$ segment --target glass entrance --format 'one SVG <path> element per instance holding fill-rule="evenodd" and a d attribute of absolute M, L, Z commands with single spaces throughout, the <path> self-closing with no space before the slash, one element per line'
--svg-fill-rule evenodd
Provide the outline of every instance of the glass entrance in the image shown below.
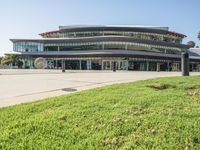
<path fill-rule="evenodd" d="M 133 61 L 129 61 L 129 70 L 142 71 L 146 71 L 147 69 L 147 63 L 145 62 L 139 62 Z"/>
<path fill-rule="evenodd" d="M 75 70 L 79 70 L 80 68 L 80 61 L 78 60 L 67 60 L 66 59 L 65 64 L 66 69 L 72 70 L 70 69 Z"/>
<path fill-rule="evenodd" d="M 94 70 L 101 70 L 102 65 L 102 61 L 100 60 L 92 60 L 91 63 L 91 69 Z"/>
<path fill-rule="evenodd" d="M 127 61 L 123 60 L 115 60 L 117 61 L 111 60 L 103 60 L 103 68 L 102 66 L 103 70 L 113 70 L 114 64 L 115 61 L 116 63 L 116 67 L 115 65 L 116 69 L 117 70 L 126 70 L 127 68 Z"/>

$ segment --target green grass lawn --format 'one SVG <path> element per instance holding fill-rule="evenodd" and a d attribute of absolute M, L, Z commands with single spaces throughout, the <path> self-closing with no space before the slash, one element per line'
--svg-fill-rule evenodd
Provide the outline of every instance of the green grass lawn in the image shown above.
<path fill-rule="evenodd" d="M 160 149 L 179 149 L 200 149 L 200 77 L 184 77 L 162 78 L 137 82 L 133 83 L 119 84 L 63 96 L 46 99 L 42 101 L 31 103 L 0 109 L 0 149 L 48 149 L 67 149 L 71 150 L 76 149 L 82 149 L 86 150 L 93 149 Z"/>

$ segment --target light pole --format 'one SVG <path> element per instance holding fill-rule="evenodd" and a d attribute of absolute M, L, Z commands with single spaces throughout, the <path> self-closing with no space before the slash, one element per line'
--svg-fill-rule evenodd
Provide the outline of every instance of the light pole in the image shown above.
<path fill-rule="evenodd" d="M 183 52 L 181 55 L 181 62 L 182 76 L 189 76 L 189 56 L 188 52 Z"/>
<path fill-rule="evenodd" d="M 116 72 L 116 61 L 114 61 L 113 64 L 113 72 Z"/>

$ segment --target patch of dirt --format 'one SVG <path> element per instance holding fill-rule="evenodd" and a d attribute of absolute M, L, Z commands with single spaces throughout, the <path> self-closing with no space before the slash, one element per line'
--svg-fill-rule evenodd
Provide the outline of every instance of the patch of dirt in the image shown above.
<path fill-rule="evenodd" d="M 163 90 L 167 89 L 171 87 L 169 84 L 157 83 L 153 83 L 155 84 L 150 84 L 146 85 L 147 87 L 159 90 Z"/>

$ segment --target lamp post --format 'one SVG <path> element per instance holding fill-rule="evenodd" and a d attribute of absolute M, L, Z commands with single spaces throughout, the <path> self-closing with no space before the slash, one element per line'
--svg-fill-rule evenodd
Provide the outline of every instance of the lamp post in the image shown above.
<path fill-rule="evenodd" d="M 113 72 L 116 72 L 116 62 L 114 60 L 113 65 Z"/>
<path fill-rule="evenodd" d="M 181 55 L 181 62 L 182 76 L 189 76 L 189 56 L 188 52 L 183 52 Z"/>

